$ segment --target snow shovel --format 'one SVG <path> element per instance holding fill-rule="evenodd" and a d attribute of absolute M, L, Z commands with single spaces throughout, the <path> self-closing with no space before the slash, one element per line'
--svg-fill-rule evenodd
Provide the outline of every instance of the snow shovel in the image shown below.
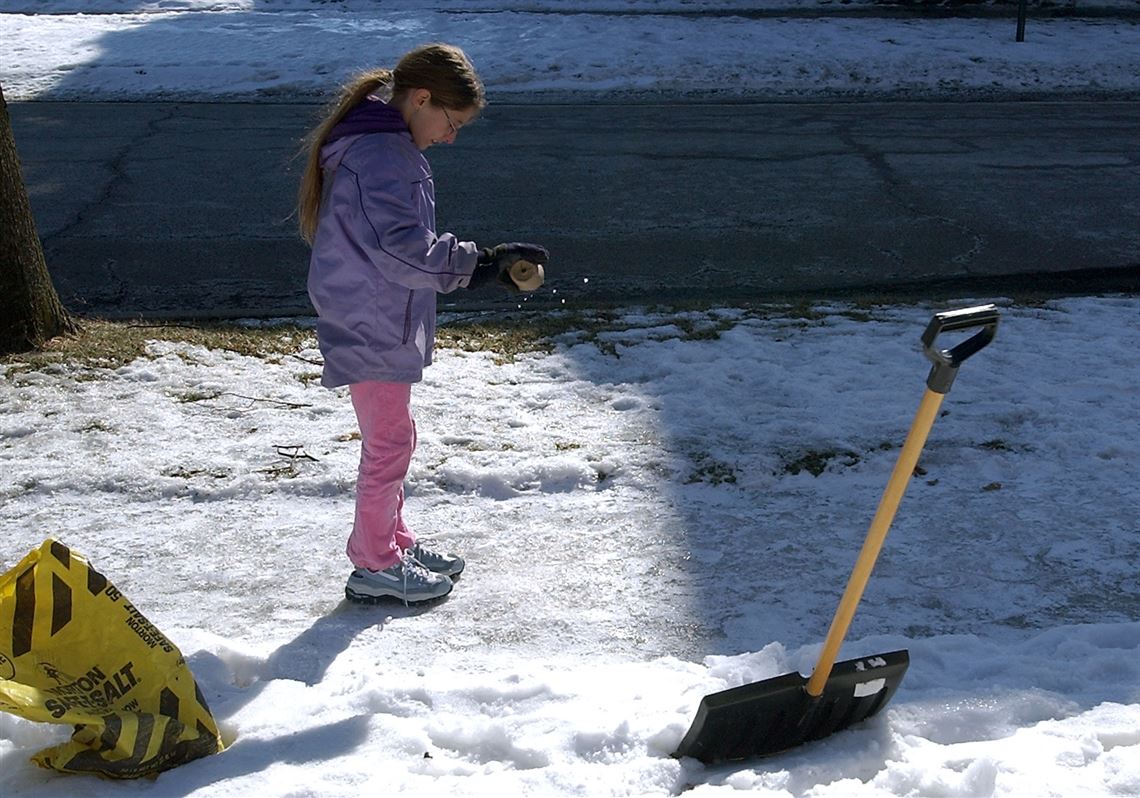
<path fill-rule="evenodd" d="M 874 565 L 944 397 L 949 391 L 962 362 L 991 343 L 998 325 L 999 313 L 993 304 L 935 314 L 922 336 L 924 354 L 933 362 L 923 399 L 888 483 L 810 679 L 796 672 L 704 696 L 694 720 L 673 757 L 692 757 L 709 764 L 778 753 L 809 741 L 817 740 L 870 718 L 886 705 L 899 686 L 910 661 L 906 649 L 835 663 L 836 658 Z M 939 334 L 975 329 L 981 329 L 948 350 L 934 347 Z"/>

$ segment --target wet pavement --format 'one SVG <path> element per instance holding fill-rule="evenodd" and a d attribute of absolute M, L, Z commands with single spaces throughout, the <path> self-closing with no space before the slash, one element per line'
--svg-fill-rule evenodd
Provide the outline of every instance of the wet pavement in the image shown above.
<path fill-rule="evenodd" d="M 958 102 L 494 105 L 452 145 L 429 149 L 437 189 L 439 228 L 484 245 L 510 240 L 541 241 L 553 251 L 546 287 L 529 300 L 535 304 L 585 305 L 697 301 L 737 303 L 798 296 L 950 292 L 981 297 L 1021 288 L 1067 293 L 1140 287 L 1140 104 L 1108 101 L 1058 102 Z M 296 234 L 292 215 L 301 138 L 321 111 L 315 104 L 11 103 L 10 110 L 29 192 L 50 269 L 65 304 L 77 313 L 113 317 L 220 317 L 310 314 L 305 291 L 306 249 Z M 444 307 L 510 306 L 516 299 L 463 291 L 441 298 Z"/>

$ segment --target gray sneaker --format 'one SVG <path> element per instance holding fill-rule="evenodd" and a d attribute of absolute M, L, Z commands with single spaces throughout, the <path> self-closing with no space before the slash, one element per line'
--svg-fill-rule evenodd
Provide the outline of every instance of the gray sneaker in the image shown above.
<path fill-rule="evenodd" d="M 413 559 L 425 568 L 434 573 L 443 575 L 457 579 L 464 569 L 465 563 L 464 559 L 460 556 L 438 551 L 418 541 L 407 552 Z"/>
<path fill-rule="evenodd" d="M 346 598 L 355 602 L 376 603 L 380 598 L 391 597 L 412 604 L 438 599 L 447 595 L 452 589 L 451 579 L 445 575 L 433 573 L 406 554 L 402 560 L 389 568 L 379 571 L 358 568 L 349 576 L 345 589 Z"/>

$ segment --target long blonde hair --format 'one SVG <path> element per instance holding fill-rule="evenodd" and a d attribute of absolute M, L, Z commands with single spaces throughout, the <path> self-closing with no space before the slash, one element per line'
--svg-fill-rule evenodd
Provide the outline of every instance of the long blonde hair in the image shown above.
<path fill-rule="evenodd" d="M 323 188 L 323 174 L 320 162 L 320 151 L 329 134 L 351 109 L 371 95 L 383 96 L 397 103 L 413 89 L 424 88 L 431 92 L 433 104 L 456 111 L 474 107 L 480 110 L 486 106 L 484 87 L 471 62 L 461 49 L 452 45 L 434 43 L 421 46 L 405 54 L 394 69 L 375 69 L 358 74 L 345 85 L 323 120 L 306 137 L 303 145 L 306 161 L 298 192 L 297 213 L 301 237 L 311 245 L 315 236 Z"/>

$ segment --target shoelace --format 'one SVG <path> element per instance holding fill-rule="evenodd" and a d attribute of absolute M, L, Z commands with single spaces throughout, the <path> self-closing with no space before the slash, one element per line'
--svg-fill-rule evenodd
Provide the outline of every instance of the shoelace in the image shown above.
<path fill-rule="evenodd" d="M 401 561 L 403 578 L 403 598 L 405 607 L 409 607 L 408 596 L 408 585 L 409 571 L 423 578 L 430 577 L 431 572 L 419 562 L 415 558 L 412 554 L 410 549 L 404 551 Z"/>

